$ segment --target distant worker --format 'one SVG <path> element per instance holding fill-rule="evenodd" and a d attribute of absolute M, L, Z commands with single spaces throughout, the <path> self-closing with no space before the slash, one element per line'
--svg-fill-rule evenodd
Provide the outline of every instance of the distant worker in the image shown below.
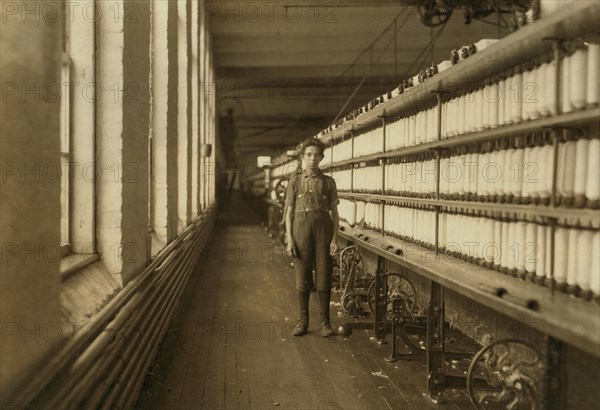
<path fill-rule="evenodd" d="M 324 146 L 320 141 L 311 138 L 301 142 L 301 156 L 304 169 L 292 175 L 289 180 L 285 204 L 285 215 L 287 254 L 295 258 L 294 264 L 299 303 L 299 320 L 293 331 L 293 336 L 301 336 L 307 333 L 309 321 L 309 304 L 310 292 L 313 285 L 313 264 L 316 276 L 316 288 L 318 292 L 320 311 L 320 334 L 326 338 L 334 333 L 330 323 L 330 305 L 333 267 L 332 256 L 337 253 L 337 235 L 339 223 L 337 188 L 334 179 L 323 174 L 319 168 L 319 164 L 324 157 Z"/>
<path fill-rule="evenodd" d="M 233 116 L 233 109 L 229 108 L 226 111 L 228 116 L 219 116 L 219 131 L 220 141 L 222 148 L 222 153 L 225 160 L 224 169 L 224 178 L 226 182 L 226 196 L 228 199 L 231 195 L 235 181 L 237 170 L 236 158 L 234 148 L 234 144 L 237 137 L 237 130 L 234 117 Z"/>

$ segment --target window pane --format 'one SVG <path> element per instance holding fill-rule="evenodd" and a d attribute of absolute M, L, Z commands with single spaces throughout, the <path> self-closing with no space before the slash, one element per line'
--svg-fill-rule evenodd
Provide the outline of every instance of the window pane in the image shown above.
<path fill-rule="evenodd" d="M 63 165 L 69 161 L 69 155 L 64 153 L 61 157 L 61 168 L 63 171 L 61 175 L 61 196 L 60 194 L 61 202 L 61 245 L 69 243 L 69 176 L 68 167 Z"/>
<path fill-rule="evenodd" d="M 271 157 L 269 156 L 258 156 L 257 159 L 257 167 L 260 168 L 265 165 L 269 165 L 271 162 Z"/>
<path fill-rule="evenodd" d="M 60 224 L 61 228 L 61 246 L 70 242 L 69 232 L 70 206 L 69 208 L 70 196 L 70 181 L 68 164 L 70 160 L 70 89 L 66 85 L 70 80 L 70 60 L 67 54 L 63 52 L 63 61 L 61 73 L 61 101 L 60 124 L 61 146 L 61 158 L 60 169 L 62 170 L 61 179 L 61 220 Z"/>
<path fill-rule="evenodd" d="M 64 55 L 61 73 L 61 109 L 60 118 L 61 140 L 61 153 L 68 153 L 70 150 L 69 144 L 70 144 L 70 91 L 69 93 L 70 87 L 66 86 L 70 81 L 70 73 L 69 60 L 68 56 Z"/>

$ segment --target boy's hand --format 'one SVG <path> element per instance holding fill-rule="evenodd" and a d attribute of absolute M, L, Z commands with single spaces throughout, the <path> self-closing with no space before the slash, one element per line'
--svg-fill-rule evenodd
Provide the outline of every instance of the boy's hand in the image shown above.
<path fill-rule="evenodd" d="M 286 252 L 288 256 L 295 258 L 296 256 L 296 250 L 293 241 L 288 241 L 287 245 L 286 246 Z"/>
<path fill-rule="evenodd" d="M 331 256 L 335 256 L 336 255 L 338 251 L 338 247 L 336 242 L 331 242 L 330 247 L 330 254 Z"/>

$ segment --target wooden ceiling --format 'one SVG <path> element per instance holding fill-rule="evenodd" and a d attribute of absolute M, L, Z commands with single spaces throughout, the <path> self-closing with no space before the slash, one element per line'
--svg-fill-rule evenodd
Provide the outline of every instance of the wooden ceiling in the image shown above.
<path fill-rule="evenodd" d="M 227 108 L 233 108 L 238 132 L 235 146 L 239 153 L 266 153 L 273 149 L 278 151 L 314 134 L 331 123 L 366 74 L 367 79 L 350 101 L 344 113 L 397 86 L 401 80 L 416 73 L 431 63 L 431 48 L 422 54 L 420 66 L 414 63 L 440 28 L 431 29 L 421 23 L 417 10 L 401 0 L 292 0 L 223 0 L 206 3 L 215 56 L 219 110 L 222 116 Z M 433 47 L 433 61 L 437 63 L 448 59 L 450 50 L 486 38 L 497 38 L 496 26 L 477 21 L 465 26 L 463 15 L 455 12 Z"/>

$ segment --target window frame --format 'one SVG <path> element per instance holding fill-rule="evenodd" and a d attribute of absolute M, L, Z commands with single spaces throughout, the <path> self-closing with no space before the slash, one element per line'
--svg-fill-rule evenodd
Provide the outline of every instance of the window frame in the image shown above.
<path fill-rule="evenodd" d="M 60 241 L 60 269 L 61 281 L 65 281 L 86 266 L 98 260 L 100 256 L 96 247 L 96 145 L 96 51 L 94 47 L 97 25 L 95 17 L 91 22 L 89 18 L 68 8 L 63 16 L 63 49 L 60 83 L 61 96 L 60 107 L 60 147 L 59 156 L 61 175 L 61 215 L 59 223 Z M 97 0 L 89 0 L 89 4 L 97 4 Z"/>
<path fill-rule="evenodd" d="M 72 145 L 71 122 L 72 106 L 71 91 L 69 86 L 71 78 L 71 59 L 67 51 L 63 51 L 62 57 L 61 68 L 60 132 L 60 158 L 61 180 L 61 196 L 60 245 L 61 257 L 69 256 L 72 252 L 71 245 L 71 223 L 72 217 L 71 213 L 72 189 L 72 179 L 70 173 L 70 164 L 72 161 Z"/>

